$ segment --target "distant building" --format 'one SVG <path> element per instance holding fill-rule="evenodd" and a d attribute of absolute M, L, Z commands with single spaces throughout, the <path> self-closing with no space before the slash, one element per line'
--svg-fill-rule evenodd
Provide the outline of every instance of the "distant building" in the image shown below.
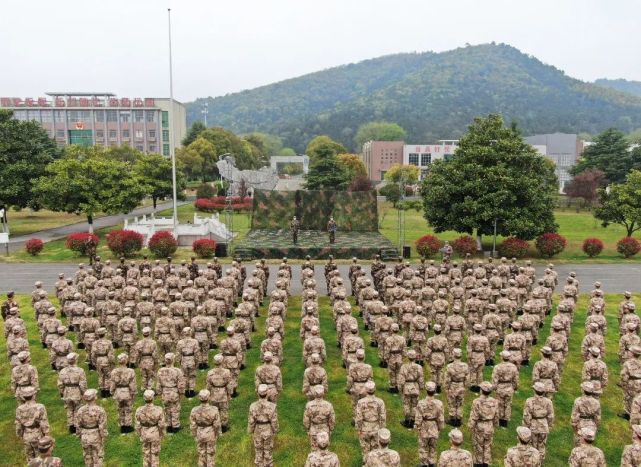
<path fill-rule="evenodd" d="M 575 165 L 582 151 L 583 143 L 578 138 L 576 134 L 554 133 L 529 136 L 524 138 L 527 143 L 535 147 L 540 154 L 546 157 L 554 162 L 556 167 L 555 171 L 559 181 L 559 192 L 563 194 L 565 186 L 572 178 L 569 172 L 571 168 Z"/>
<path fill-rule="evenodd" d="M 407 144 L 403 145 L 403 165 L 413 165 L 419 167 L 421 171 L 420 176 L 421 181 L 426 176 L 432 163 L 437 160 L 448 160 L 453 156 L 455 151 L 458 146 L 458 140 L 440 140 L 438 144 L 419 145 Z"/>
<path fill-rule="evenodd" d="M 369 141 L 363 144 L 362 153 L 362 157 L 368 173 L 368 177 L 375 182 L 382 181 L 387 170 L 394 164 L 401 164 L 403 160 L 403 151 L 404 141 Z"/>
<path fill-rule="evenodd" d="M 0 97 L 0 108 L 7 108 L 14 111 L 14 118 L 20 120 L 33 120 L 39 123 L 56 142 L 60 146 L 71 144 L 86 146 L 97 145 L 112 146 L 128 145 L 142 151 L 170 156 L 170 133 L 173 132 L 174 146 L 178 146 L 186 133 L 186 112 L 183 104 L 175 100 L 171 103 L 169 98 L 119 98 L 111 93 L 85 93 L 64 92 L 60 93 L 45 93 L 49 97 L 27 98 Z M 169 122 L 170 109 L 172 119 L 171 126 Z"/>

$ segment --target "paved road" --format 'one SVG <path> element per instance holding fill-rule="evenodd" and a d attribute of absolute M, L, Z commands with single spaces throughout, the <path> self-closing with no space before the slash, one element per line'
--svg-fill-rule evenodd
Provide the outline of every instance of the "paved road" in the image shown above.
<path fill-rule="evenodd" d="M 628 290 L 635 292 L 641 292 L 641 264 L 610 265 L 588 264 L 560 265 L 556 267 L 562 281 L 570 271 L 575 271 L 581 283 L 581 292 L 589 291 L 595 281 L 602 281 L 602 287 L 606 292 L 619 293 Z M 0 263 L 0 293 L 10 290 L 14 290 L 19 293 L 27 293 L 32 291 L 34 282 L 40 279 L 50 290 L 58 275 L 63 271 L 68 277 L 77 269 L 77 265 L 68 263 L 47 263 L 43 264 L 23 263 Z M 300 280 L 300 266 L 293 265 L 294 275 L 292 283 L 292 292 L 295 296 L 301 292 Z M 319 291 L 325 292 L 323 272 L 323 263 L 319 262 L 315 268 Z M 273 281 L 276 274 L 277 266 L 272 264 L 271 269 L 269 291 L 274 287 Z M 348 265 L 339 265 L 342 277 L 347 278 Z M 541 276 L 543 267 L 537 268 L 537 273 Z M 254 266 L 248 266 L 248 275 Z"/>
<path fill-rule="evenodd" d="M 87 231 L 89 227 L 85 219 L 85 221 L 56 228 L 40 231 L 27 235 L 12 237 L 9 242 L 9 250 L 12 251 L 23 249 L 26 241 L 32 238 L 38 238 L 45 242 L 48 242 L 66 237 L 69 233 Z M 128 214 L 121 214 L 101 217 L 93 220 L 94 229 L 98 229 L 117 225 L 123 222 L 127 218 L 131 218 L 135 216 L 149 215 L 154 211 L 153 206 L 147 206 L 136 209 Z M 173 205 L 172 201 L 166 203 L 158 204 L 155 211 L 160 211 L 171 208 Z M 179 201 L 178 206 L 190 202 L 191 201 Z M 2 251 L 5 251 L 3 246 Z"/>

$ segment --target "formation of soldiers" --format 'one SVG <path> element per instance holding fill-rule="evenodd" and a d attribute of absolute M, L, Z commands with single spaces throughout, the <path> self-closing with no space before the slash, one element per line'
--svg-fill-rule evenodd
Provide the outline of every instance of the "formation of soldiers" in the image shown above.
<path fill-rule="evenodd" d="M 274 440 L 279 429 L 276 405 L 282 389 L 283 337 L 293 269 L 284 258 L 276 274 L 274 290 L 267 294 L 269 267 L 261 260 L 249 276 L 239 260 L 225 269 L 215 260 L 203 269 L 194 261 L 180 265 L 123 261 L 116 267 L 98 260 L 91 269 L 80 265 L 73 278 L 59 277 L 54 290 L 61 307 L 56 311 L 40 281 L 31 296 L 42 344 L 49 352 L 52 370 L 56 371 L 59 392 L 66 408 L 69 431 L 78 435 L 87 465 L 103 465 L 108 416 L 96 402 L 98 393 L 117 402 L 120 431 L 125 434 L 135 431 L 141 440 L 145 465 L 157 465 L 163 436 L 180 430 L 181 401 L 197 395 L 200 402 L 190 414 L 190 429 L 199 451 L 199 465 L 214 465 L 217 438 L 229 428 L 229 407 L 236 390 L 261 304 L 267 303 L 265 337 L 260 347 L 261 364 L 255 371 L 256 400 L 249 409 L 247 429 L 254 443 L 256 466 L 271 466 Z M 331 257 L 323 270 L 347 380 L 346 390 L 352 399 L 353 424 L 358 431 L 364 465 L 401 465 L 398 453 L 391 449 L 385 404 L 376 394 L 372 365 L 365 363 L 366 349 L 355 314 L 359 314 L 389 378 L 388 391 L 401 395 L 404 413 L 402 425 L 417 432 L 421 466 L 491 465 L 491 448 L 495 428 L 509 426 L 513 394 L 519 387 L 519 369 L 530 364 L 532 346 L 536 344 L 546 315 L 550 313 L 558 277 L 551 264 L 539 280 L 532 265 L 519 266 L 515 260 L 453 263 L 446 259 L 442 264 L 422 261 L 416 268 L 401 260 L 391 268 L 375 258 L 369 277 L 355 258 L 345 281 Z M 547 438 L 555 419 L 551 396 L 558 391 L 579 291 L 579 281 L 571 273 L 563 286 L 561 300 L 551 321 L 551 331 L 532 370 L 534 395 L 525 402 L 521 426 L 516 429 L 519 444 L 507 452 L 504 465 L 543 465 Z M 304 359 L 303 392 L 308 399 L 303 418 L 311 449 L 306 466 L 340 465 L 328 446 L 336 423 L 333 406 L 327 399 L 326 344 L 320 335 L 319 296 L 313 263 L 308 257 L 301 267 L 302 302 L 300 332 Z M 45 406 L 36 402 L 39 386 L 37 369 L 31 364 L 26 327 L 11 293 L 2 307 L 13 391 L 20 404 L 16 412 L 16 431 L 23 440 L 27 457 L 33 465 L 50 465 L 53 446 Z M 600 395 L 608 382 L 604 337 L 607 331 L 603 294 L 596 282 L 588 307 L 583 346 L 582 396 L 575 400 L 571 420 L 576 438 L 569 465 L 605 465 L 602 453 L 592 445 L 601 421 Z M 641 463 L 641 344 L 639 320 L 629 292 L 619 306 L 621 385 L 625 395 L 623 416 L 631 421 L 634 444 L 625 448 L 623 466 Z M 463 404 L 468 390 L 480 394 L 473 402 L 467 423 L 472 435 L 473 453 L 462 449 Z M 88 388 L 85 368 L 79 365 L 74 346 L 86 352 L 88 370 L 98 372 L 98 390 Z M 451 448 L 438 456 L 436 443 L 446 423 L 454 427 L 450 433 Z M 196 372 L 208 369 L 205 388 L 196 393 Z M 140 390 L 146 403 L 133 412 L 133 400 Z M 483 381 L 484 366 L 493 366 L 491 381 Z M 213 368 L 209 369 L 210 349 L 220 351 L 212 357 Z M 443 392 L 447 401 L 447 413 L 438 395 Z M 227 336 L 218 343 L 217 333 L 224 330 Z M 75 332 L 75 343 L 67 337 L 69 329 Z M 356 307 L 350 305 L 347 282 Z M 493 361 L 498 351 L 501 362 Z"/>

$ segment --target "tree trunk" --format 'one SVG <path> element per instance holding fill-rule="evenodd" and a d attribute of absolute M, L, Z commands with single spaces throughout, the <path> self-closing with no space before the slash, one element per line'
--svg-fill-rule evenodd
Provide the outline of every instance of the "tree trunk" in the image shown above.
<path fill-rule="evenodd" d="M 625 225 L 627 232 L 627 236 L 631 238 L 635 230 L 635 225 L 636 224 L 632 223 L 628 225 Z"/>
<path fill-rule="evenodd" d="M 93 217 L 92 215 L 88 215 L 87 217 L 88 225 L 89 225 L 88 232 L 93 234 Z"/>
<path fill-rule="evenodd" d="M 157 198 L 154 196 L 152 196 L 153 208 L 154 212 L 156 210 L 157 206 Z"/>

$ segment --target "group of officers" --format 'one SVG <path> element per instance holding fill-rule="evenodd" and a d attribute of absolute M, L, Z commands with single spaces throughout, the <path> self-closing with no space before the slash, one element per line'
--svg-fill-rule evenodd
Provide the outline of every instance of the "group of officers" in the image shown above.
<path fill-rule="evenodd" d="M 197 405 L 190 414 L 190 429 L 198 445 L 199 465 L 213 465 L 217 437 L 229 428 L 229 403 L 234 396 L 260 306 L 268 299 L 265 338 L 260 347 L 261 364 L 254 372 L 258 400 L 249 408 L 248 429 L 254 441 L 256 466 L 273 466 L 272 451 L 278 427 L 276 404 L 282 388 L 283 335 L 293 270 L 285 258 L 278 268 L 274 290 L 266 294 L 270 268 L 261 260 L 249 276 L 239 259 L 225 269 L 215 260 L 202 271 L 194 260 L 179 266 L 143 261 L 139 264 L 123 260 L 115 267 L 98 259 L 91 269 L 80 265 L 73 278 L 59 277 L 54 290 L 61 307 L 58 314 L 39 281 L 31 297 L 43 347 L 48 349 L 71 432 L 80 436 L 86 465 L 102 465 L 107 434 L 106 412 L 96 402 L 98 391 L 87 388 L 87 378 L 67 333 L 74 330 L 77 348 L 86 350 L 88 369 L 98 372 L 100 395 L 117 401 L 121 433 L 137 432 L 142 442 L 144 465 L 157 465 L 163 435 L 180 430 L 181 398 L 196 396 L 196 370 L 208 368 L 209 350 L 218 348 Z M 473 262 L 469 257 L 460 265 L 446 260 L 440 265 L 422 260 L 416 269 L 401 259 L 391 268 L 376 257 L 369 277 L 355 258 L 345 281 L 332 258 L 324 265 L 325 279 L 353 408 L 353 423 L 358 431 L 365 465 L 401 465 L 398 453 L 391 448 L 384 401 L 377 397 L 372 368 L 365 360 L 365 347 L 355 314 L 359 313 L 390 379 L 388 391 L 401 394 L 404 411 L 403 426 L 417 430 L 421 466 L 489 466 L 494 428 L 509 426 L 513 394 L 519 388 L 519 369 L 530 364 L 531 350 L 551 306 L 558 277 L 551 264 L 539 280 L 532 265 L 518 266 L 515 260 Z M 516 429 L 519 445 L 507 451 L 505 465 L 543 465 L 547 436 L 554 422 L 553 394 L 558 391 L 579 290 L 575 274 L 569 274 L 551 324 L 552 330 L 532 371 L 534 395 L 525 402 L 522 425 Z M 310 437 L 309 466 L 336 466 L 339 459 L 328 448 L 336 417 L 327 396 L 326 347 L 320 335 L 318 293 L 313 262 L 308 258 L 301 266 L 302 303 L 300 332 L 306 369 L 303 378 L 303 391 L 308 400 L 302 422 Z M 573 403 L 572 418 L 576 446 L 570 457 L 570 465 L 606 465 L 601 451 L 592 445 L 601 419 L 599 396 L 608 381 L 604 338 L 607 328 L 603 295 L 597 282 L 590 296 L 583 349 L 582 395 Z M 16 431 L 22 437 L 30 465 L 55 465 L 45 406 L 37 403 L 38 373 L 31 363 L 25 324 L 11 292 L 2 309 L 12 374 L 11 385 L 20 404 L 16 412 Z M 622 465 L 639 465 L 641 458 L 641 347 L 639 319 L 629 293 L 619 306 L 621 383 L 625 395 L 623 416 L 631 420 L 634 444 L 625 448 Z M 462 408 L 467 389 L 477 393 L 468 421 L 474 452 L 462 450 Z M 454 427 L 449 436 L 452 446 L 437 459 L 436 443 L 446 421 Z M 134 368 L 139 367 L 145 404 L 133 412 L 133 401 L 138 389 Z M 483 381 L 483 367 L 494 366 L 491 381 Z M 436 396 L 444 390 L 447 401 L 447 421 L 443 404 Z M 467 335 L 467 362 L 463 361 L 462 343 Z M 501 344 L 501 363 L 492 361 Z M 347 281 L 356 307 L 349 304 Z M 225 331 L 226 337 L 217 343 L 217 332 Z M 163 407 L 153 404 L 158 394 Z M 426 382 L 423 365 L 430 369 Z"/>

